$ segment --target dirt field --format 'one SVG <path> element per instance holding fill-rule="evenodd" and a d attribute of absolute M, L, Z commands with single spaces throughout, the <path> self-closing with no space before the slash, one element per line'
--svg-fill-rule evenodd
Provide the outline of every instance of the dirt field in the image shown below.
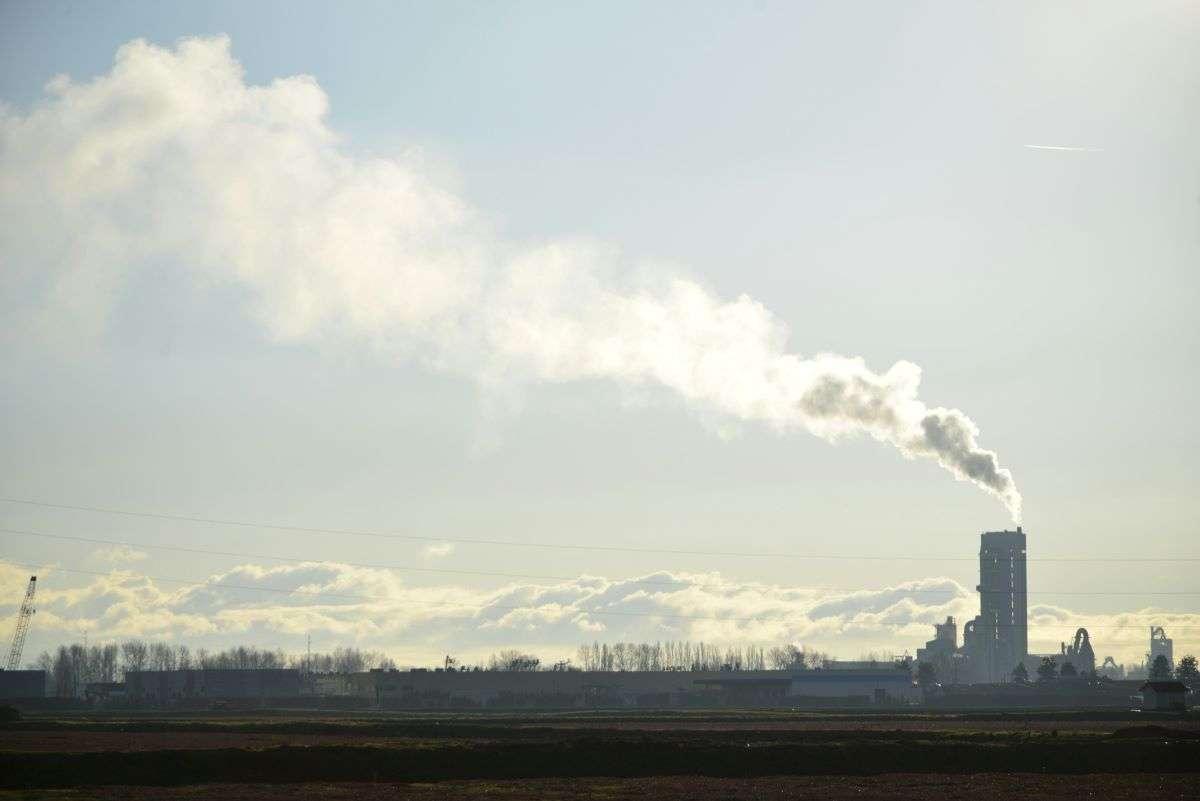
<path fill-rule="evenodd" d="M 49 752 L 60 753 L 156 751 L 163 750 L 260 749 L 281 746 L 352 746 L 411 747 L 427 740 L 418 738 L 315 734 L 200 732 L 168 732 L 44 731 L 4 732 L 0 750 L 15 752 Z"/>
<path fill-rule="evenodd" d="M 255 785 L 203 784 L 184 787 L 103 787 L 34 791 L 0 791 L 0 799 L 130 801 L 197 801 L 201 799 L 223 799 L 227 801 L 481 801 L 619 801 L 630 798 L 645 801 L 756 801 L 763 799 L 793 799 L 797 801 L 822 801 L 851 798 L 866 801 L 909 801 L 915 798 L 935 798 L 947 801 L 1018 798 L 1024 801 L 1075 801 L 1079 799 L 1105 799 L 1109 801 L 1146 801 L 1161 799 L 1195 799 L 1200 791 L 1200 775 L 1165 776 L 1096 774 L 1090 776 L 973 774 L 892 774 L 880 776 L 767 777 L 754 779 L 718 779 L 684 776 L 625 779 L 596 778 L 569 780 L 457 781 L 428 784 L 371 783 Z"/>
<path fill-rule="evenodd" d="M 877 715 L 736 712 L 694 713 L 371 714 L 341 717 L 309 714 L 291 716 L 285 713 L 241 714 L 32 716 L 0 727 L 0 798 L 194 799 L 211 797 L 300 801 L 311 798 L 512 799 L 591 799 L 910 798 L 928 792 L 943 798 L 979 798 L 980 793 L 1028 798 L 1200 798 L 1200 716 L 1151 717 L 1125 714 L 986 713 Z"/>
<path fill-rule="evenodd" d="M 898 734 L 921 734 L 935 739 L 988 738 L 1005 735 L 1060 735 L 1064 737 L 1112 737 L 1116 731 L 1135 732 L 1139 729 L 1125 720 L 1078 720 L 1043 718 L 984 719 L 947 717 L 880 720 L 849 719 L 733 720 L 703 718 L 663 719 L 630 718 L 600 719 L 476 719 L 425 718 L 393 720 L 261 719 L 155 719 L 115 720 L 91 719 L 27 721 L 28 728 L 4 731 L 0 751 L 40 753 L 128 752 L 164 750 L 263 749 L 281 746 L 362 746 L 400 748 L 520 739 L 534 741 L 548 737 L 612 736 L 616 733 L 659 735 L 673 740 L 683 735 L 739 735 L 753 742 L 826 741 L 832 736 L 849 739 L 892 739 Z M 1175 719 L 1154 720 L 1154 727 L 1200 738 L 1200 720 Z"/>

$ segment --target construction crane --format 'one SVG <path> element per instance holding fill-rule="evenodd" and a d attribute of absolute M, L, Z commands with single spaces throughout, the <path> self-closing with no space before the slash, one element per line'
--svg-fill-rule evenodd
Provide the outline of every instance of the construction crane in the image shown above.
<path fill-rule="evenodd" d="M 16 626 L 5 670 L 15 670 L 19 668 L 25 640 L 31 623 L 31 619 L 34 613 L 34 600 L 37 576 L 31 576 L 26 593 L 18 614 Z"/>

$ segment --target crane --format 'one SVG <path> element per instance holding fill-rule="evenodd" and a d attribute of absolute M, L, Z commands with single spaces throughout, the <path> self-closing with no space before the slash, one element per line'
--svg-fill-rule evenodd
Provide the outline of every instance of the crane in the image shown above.
<path fill-rule="evenodd" d="M 37 576 L 31 576 L 25 596 L 18 613 L 16 627 L 13 637 L 11 647 L 6 665 L 8 671 L 19 669 L 24 644 L 34 612 L 34 600 Z"/>

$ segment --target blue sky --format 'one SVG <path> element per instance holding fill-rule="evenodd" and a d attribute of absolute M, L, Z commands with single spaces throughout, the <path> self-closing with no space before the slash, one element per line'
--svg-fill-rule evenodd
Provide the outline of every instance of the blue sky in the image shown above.
<path fill-rule="evenodd" d="M 473 239 L 514 253 L 556 242 L 589 242 L 625 271 L 686 276 L 727 302 L 747 293 L 789 330 L 789 351 L 860 356 L 879 374 L 901 359 L 921 365 L 923 401 L 964 410 L 1021 488 L 1032 555 L 1198 555 L 1195 548 L 1197 284 L 1197 20 L 1184 3 L 1017 5 L 988 9 L 946 3 L 806 6 L 794 4 L 356 4 L 348 9 L 308 4 L 6 4 L 0 9 L 0 95 L 14 121 L 47 102 L 42 87 L 62 72 L 81 82 L 110 72 L 117 49 L 136 37 L 170 49 L 183 37 L 227 35 L 248 86 L 309 74 L 329 101 L 325 124 L 347 160 L 398 159 L 463 204 Z M 719 572 L 730 583 L 877 588 L 943 577 L 973 588 L 977 532 L 1010 523 L 1002 505 L 926 460 L 911 461 L 866 436 L 836 443 L 738 420 L 653 386 L 606 380 L 520 382 L 499 388 L 377 348 L 311 338 L 281 343 L 255 316 L 244 283 L 192 277 L 183 254 L 165 252 L 103 294 L 109 313 L 82 349 L 70 334 L 79 317 L 53 318 L 54 345 L 19 329 L 2 339 L 0 490 L 9 497 L 322 527 L 418 532 L 439 536 L 699 550 L 965 557 L 962 561 L 829 562 L 457 546 L 447 555 L 424 554 L 422 545 L 170 523 L 3 504 L 5 527 L 139 542 L 373 564 L 445 564 L 457 569 L 630 578 L 665 571 Z M 1191 562 L 1033 564 L 1030 587 L 1047 593 L 1193 589 Z M 941 608 L 923 610 L 914 629 L 770 631 L 772 637 L 806 636 L 825 651 L 915 647 Z M 1197 597 L 1095 595 L 1038 598 L 1096 621 L 1150 607 L 1194 615 Z M 1 534 L 6 559 L 93 569 L 103 560 L 88 546 Z M 200 580 L 246 560 L 148 550 L 129 570 Z M 499 578 L 404 575 L 405 588 L 499 593 Z M 62 608 L 61 627 L 34 630 L 40 648 L 85 625 L 115 637 L 134 629 Z M 440 649 L 402 628 L 352 635 L 416 660 Z M 6 203 L 26 204 L 18 149 L 8 148 Z M 41 314 L 25 283 L 3 283 L 4 309 Z M 541 649 L 573 646 L 571 628 L 520 632 Z M 293 647 L 299 634 L 266 624 L 249 632 L 263 644 Z M 3 264 L 15 275 L 26 232 L 10 230 Z M 468 650 L 493 643 L 469 625 L 460 635 Z M 248 634 L 223 629 L 206 634 L 214 644 Z M 1030 144 L 1084 147 L 1087 151 L 1032 150 Z M 171 625 L 147 635 L 182 637 Z M 603 636 L 626 638 L 614 622 Z"/>

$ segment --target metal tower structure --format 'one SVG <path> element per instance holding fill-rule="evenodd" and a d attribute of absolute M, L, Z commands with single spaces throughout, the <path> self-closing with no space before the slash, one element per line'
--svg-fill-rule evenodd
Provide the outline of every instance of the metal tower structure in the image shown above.
<path fill-rule="evenodd" d="M 19 668 L 25 640 L 31 623 L 31 619 L 34 613 L 34 599 L 36 587 L 36 576 L 31 576 L 26 593 L 18 614 L 16 626 L 5 670 L 15 670 Z"/>

